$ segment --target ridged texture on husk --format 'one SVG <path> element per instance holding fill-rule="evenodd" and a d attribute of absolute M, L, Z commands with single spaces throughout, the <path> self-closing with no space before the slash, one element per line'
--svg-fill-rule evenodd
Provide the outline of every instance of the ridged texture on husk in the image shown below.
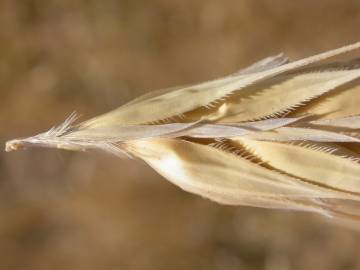
<path fill-rule="evenodd" d="M 140 97 L 108 113 L 75 125 L 76 116 L 72 115 L 61 125 L 41 134 L 28 138 L 9 141 L 6 146 L 7 151 L 34 145 L 74 150 L 99 149 L 121 156 L 126 155 L 142 159 L 163 176 L 176 185 L 187 191 L 224 204 L 310 211 L 345 220 L 360 221 L 360 106 L 360 71 L 357 59 L 343 62 L 322 62 L 336 56 L 360 48 L 360 42 L 338 49 L 293 62 L 281 54 L 264 59 L 246 68 L 228 76 L 204 83 L 155 91 Z"/>

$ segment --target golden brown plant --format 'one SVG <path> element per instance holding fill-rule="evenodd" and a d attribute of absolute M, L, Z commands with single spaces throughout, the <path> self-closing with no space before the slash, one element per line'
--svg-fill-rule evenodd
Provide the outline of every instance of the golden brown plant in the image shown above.
<path fill-rule="evenodd" d="M 339 218 L 360 219 L 360 213 L 355 205 L 360 199 L 360 132 L 360 86 L 359 81 L 360 69 L 358 60 L 324 63 L 323 61 L 360 48 L 360 42 L 290 63 L 286 57 L 279 55 L 264 59 L 243 70 L 229 76 L 200 84 L 155 91 L 140 97 L 108 113 L 75 125 L 76 115 L 72 114 L 64 123 L 36 136 L 9 141 L 6 145 L 7 151 L 35 145 L 74 150 L 101 149 L 120 156 L 127 155 L 142 159 L 163 176 L 185 190 L 224 204 L 311 211 Z"/>

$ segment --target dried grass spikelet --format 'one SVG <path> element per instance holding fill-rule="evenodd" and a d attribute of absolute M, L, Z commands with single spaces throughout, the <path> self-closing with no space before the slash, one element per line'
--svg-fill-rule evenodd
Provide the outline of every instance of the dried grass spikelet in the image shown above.
<path fill-rule="evenodd" d="M 360 42 L 290 63 L 283 55 L 273 56 L 260 61 L 249 67 L 223 78 L 199 84 L 156 91 L 138 98 L 108 113 L 75 125 L 76 115 L 72 114 L 64 123 L 36 136 L 7 142 L 6 151 L 36 145 L 74 150 L 101 149 L 120 156 L 126 155 L 142 159 L 167 179 L 185 190 L 224 204 L 310 211 L 341 219 L 360 220 L 360 82 L 360 69 L 358 60 L 324 63 L 323 61 L 360 48 Z"/>

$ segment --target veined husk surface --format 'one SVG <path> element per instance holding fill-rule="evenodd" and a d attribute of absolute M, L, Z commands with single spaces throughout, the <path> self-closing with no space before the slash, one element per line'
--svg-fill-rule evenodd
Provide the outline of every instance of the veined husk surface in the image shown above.
<path fill-rule="evenodd" d="M 5 147 L 8 151 L 35 145 L 80 151 L 90 149 L 100 149 L 121 156 L 135 157 L 143 160 L 168 180 L 187 191 L 223 204 L 310 211 L 341 219 L 360 220 L 360 106 L 360 67 L 358 59 L 338 62 L 333 58 L 360 48 L 360 42 L 290 63 L 282 54 L 266 58 L 246 68 L 228 76 L 199 84 L 154 91 L 138 98 L 110 112 L 75 125 L 76 115 L 72 114 L 64 123 L 36 136 L 8 141 Z"/>

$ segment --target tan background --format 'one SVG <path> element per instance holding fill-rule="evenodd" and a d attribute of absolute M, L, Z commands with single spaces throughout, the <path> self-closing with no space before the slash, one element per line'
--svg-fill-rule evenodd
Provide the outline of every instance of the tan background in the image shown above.
<path fill-rule="evenodd" d="M 344 45 L 360 39 L 360 1 L 321 0 L 313 1 L 270 0 L 264 1 L 244 0 L 90 0 L 0 0 L 0 142 L 15 137 L 35 134 L 61 122 L 71 112 L 77 110 L 85 119 L 116 107 L 144 92 L 159 88 L 206 80 L 232 72 L 260 58 L 283 51 L 296 58 Z M 360 233 L 329 224 L 320 217 L 309 214 L 265 210 L 245 207 L 230 207 L 222 206 L 184 192 L 163 179 L 141 162 L 134 160 L 123 160 L 101 153 L 75 153 L 45 149 L 31 149 L 14 153 L 0 153 L 0 269 L 74 269 L 78 270 L 107 269 L 225 269 L 264 269 L 271 270 L 294 269 L 360 269 Z"/>

